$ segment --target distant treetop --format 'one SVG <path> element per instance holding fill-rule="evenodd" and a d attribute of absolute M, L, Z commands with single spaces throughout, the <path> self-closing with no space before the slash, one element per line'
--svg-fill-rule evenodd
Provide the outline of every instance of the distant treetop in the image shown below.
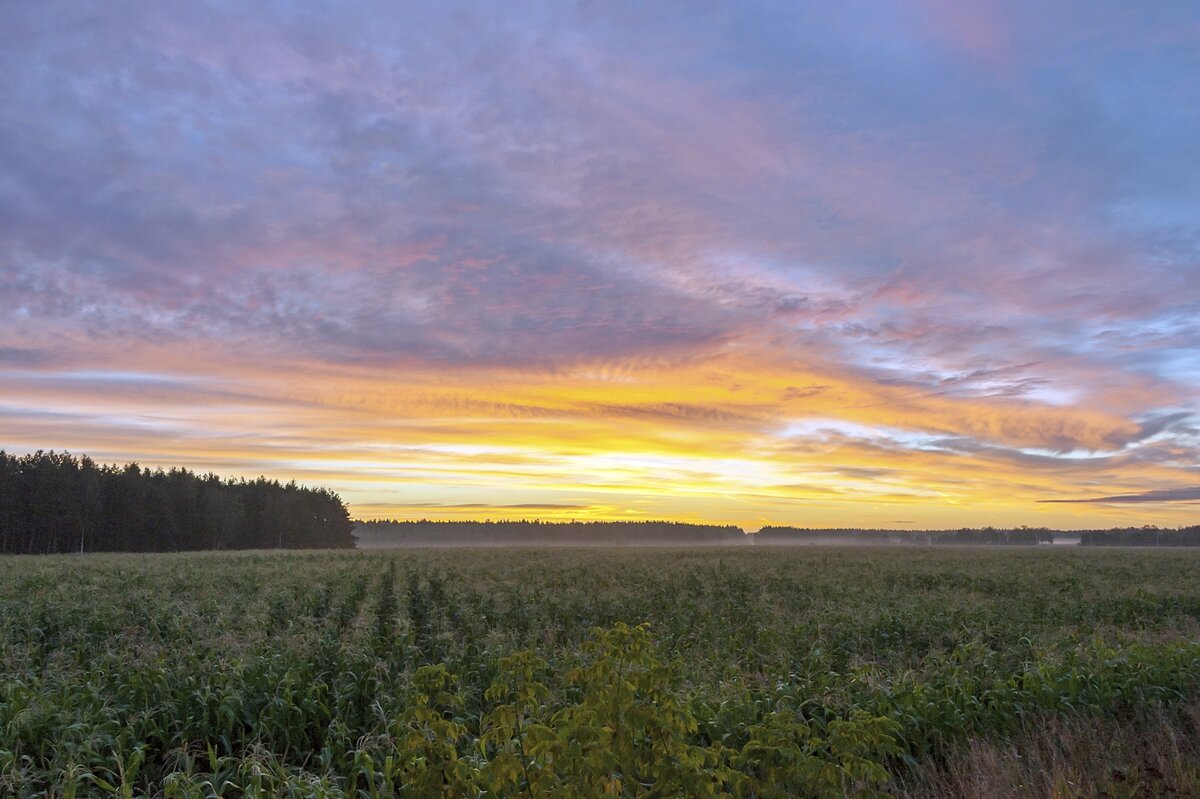
<path fill-rule="evenodd" d="M 253 481 L 224 479 L 211 472 L 200 476 L 186 469 L 157 470 L 143 469 L 137 464 L 97 465 L 91 458 L 50 451 L 16 457 L 0 450 L 0 553 L 31 554 L 104 551 L 149 552 L 196 550 L 270 548 L 353 548 L 354 542 L 348 510 L 336 492 L 259 477 Z"/>

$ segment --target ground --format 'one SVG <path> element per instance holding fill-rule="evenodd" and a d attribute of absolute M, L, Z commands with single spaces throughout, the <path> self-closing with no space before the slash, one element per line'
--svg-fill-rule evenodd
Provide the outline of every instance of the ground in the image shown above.
<path fill-rule="evenodd" d="M 443 795 L 566 795 L 566 786 L 630 796 L 670 793 L 676 783 L 697 795 L 1100 796 L 1200 795 L 1200 761 L 1196 746 L 1200 701 L 1200 552 L 1136 550 L 756 547 L 735 549 L 415 550 L 388 552 L 283 552 L 15 557 L 0 559 L 0 792 L 13 795 L 324 796 Z"/>

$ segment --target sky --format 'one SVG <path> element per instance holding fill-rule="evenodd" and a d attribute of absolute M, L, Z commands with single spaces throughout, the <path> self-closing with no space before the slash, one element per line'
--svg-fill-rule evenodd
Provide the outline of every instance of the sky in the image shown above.
<path fill-rule="evenodd" d="M 98 460 L 295 480 L 338 490 L 358 518 L 668 519 L 742 524 L 935 528 L 1023 524 L 1064 528 L 1200 522 L 1200 7 L 1192 0 L 1142 4 L 1101 0 L 673 3 L 49 2 L 0 4 L 0 448 L 17 453 L 63 448 Z"/>

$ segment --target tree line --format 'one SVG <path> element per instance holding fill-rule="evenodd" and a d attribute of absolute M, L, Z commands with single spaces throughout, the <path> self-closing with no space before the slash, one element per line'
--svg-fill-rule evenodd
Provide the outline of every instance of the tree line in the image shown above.
<path fill-rule="evenodd" d="M 746 537 L 740 527 L 660 521 L 589 521 L 553 522 L 533 520 L 483 521 L 390 520 L 361 522 L 354 532 L 362 547 L 498 545 L 535 546 L 607 545 L 619 546 L 688 544 L 692 545 L 745 543 Z"/>
<path fill-rule="evenodd" d="M 416 546 L 571 546 L 689 545 L 738 544 L 779 545 L 797 544 L 954 545 L 1025 546 L 1063 542 L 1091 546 L 1200 546 L 1200 526 L 1172 530 L 1152 527 L 1102 530 L 1063 531 L 1042 527 L 995 528 L 989 527 L 948 530 L 910 530 L 846 528 L 805 528 L 790 526 L 765 526 L 756 533 L 747 534 L 739 527 L 660 521 L 586 521 L 559 522 L 532 520 L 493 521 L 378 520 L 358 523 L 354 533 L 360 547 L 371 548 Z"/>
<path fill-rule="evenodd" d="M 1100 530 L 1062 531 L 1041 527 L 997 528 L 991 527 L 950 530 L 920 530 L 803 528 L 779 526 L 764 527 L 754 536 L 756 543 L 767 544 L 836 543 L 945 545 L 1031 545 L 1055 543 L 1056 537 L 1072 544 L 1077 539 L 1080 546 L 1191 547 L 1200 546 L 1200 525 L 1173 529 L 1147 525 L 1143 527 L 1117 528 Z"/>
<path fill-rule="evenodd" d="M 756 544 L 790 544 L 838 541 L 868 544 L 967 545 L 1032 545 L 1055 542 L 1055 531 L 1045 528 L 1020 527 L 1007 529 L 990 527 L 978 528 L 963 528 L 956 530 L 927 530 L 913 531 L 903 530 L 846 528 L 840 529 L 821 529 L 778 526 L 767 526 L 759 530 L 755 537 Z"/>
<path fill-rule="evenodd" d="M 330 490 L 259 478 L 252 481 L 225 479 L 211 473 L 199 475 L 186 469 L 154 470 L 141 468 L 138 464 L 100 465 L 88 457 L 50 451 L 19 456 L 0 451 L 0 553 L 27 554 L 110 551 L 145 552 L 222 549 L 293 548 L 351 548 L 355 546 L 348 510 L 338 495 Z"/>
<path fill-rule="evenodd" d="M 1106 530 L 1083 531 L 1080 536 L 1080 545 L 1085 546 L 1138 546 L 1161 547 L 1200 547 L 1200 525 L 1183 528 L 1171 529 L 1148 526 L 1137 528 L 1122 528 Z"/>

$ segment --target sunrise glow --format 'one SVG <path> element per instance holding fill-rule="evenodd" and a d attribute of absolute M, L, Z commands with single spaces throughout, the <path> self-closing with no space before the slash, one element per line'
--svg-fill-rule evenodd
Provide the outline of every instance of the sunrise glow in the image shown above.
<path fill-rule="evenodd" d="M 292 479 L 338 490 L 358 518 L 664 519 L 726 523 L 919 528 L 1027 524 L 1066 528 L 1196 524 L 1200 492 L 1200 15 L 1194 5 L 875 2 L 862 4 L 722 3 L 685 13 L 653 5 L 349 5 L 318 18 L 301 4 L 94 6 L 87 15 L 69 3 L 10 3 L 0 16 L 0 450 L 67 449 L 103 460 Z"/>

